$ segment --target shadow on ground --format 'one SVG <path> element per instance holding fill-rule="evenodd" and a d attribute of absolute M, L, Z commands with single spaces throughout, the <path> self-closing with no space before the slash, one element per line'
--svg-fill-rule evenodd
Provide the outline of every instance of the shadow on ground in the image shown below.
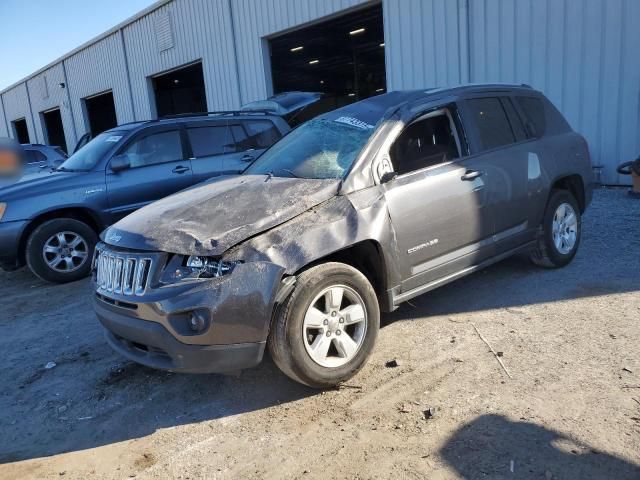
<path fill-rule="evenodd" d="M 456 431 L 439 453 L 464 479 L 500 479 L 507 478 L 530 479 L 552 479 L 575 480 L 598 479 L 637 480 L 640 476 L 640 467 L 617 457 L 595 450 L 583 444 L 579 444 L 558 432 L 527 422 L 514 422 L 500 415 L 483 415 Z M 510 471 L 513 460 L 513 472 Z"/>
<path fill-rule="evenodd" d="M 98 367 L 98 376 L 91 379 L 89 384 L 79 369 L 95 369 L 90 354 L 84 353 L 62 359 L 55 368 L 56 372 L 45 372 L 30 378 L 19 388 L 21 397 L 27 392 L 38 394 L 43 387 L 50 392 L 29 414 L 15 418 L 3 431 L 0 447 L 0 463 L 8 463 L 92 448 L 149 435 L 160 429 L 233 416 L 299 400 L 319 392 L 292 381 L 280 373 L 270 359 L 266 358 L 260 366 L 237 376 L 211 375 L 179 375 L 155 370 L 130 362 L 119 363 L 107 369 Z M 53 392 L 65 391 L 58 401 Z"/>

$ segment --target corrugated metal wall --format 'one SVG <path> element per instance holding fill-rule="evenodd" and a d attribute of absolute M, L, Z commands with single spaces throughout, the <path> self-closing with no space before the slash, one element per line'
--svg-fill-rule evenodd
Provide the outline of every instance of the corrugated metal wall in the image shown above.
<path fill-rule="evenodd" d="M 594 163 L 604 165 L 604 183 L 627 183 L 629 178 L 616 175 L 614 166 L 640 154 L 640 63 L 637 52 L 640 0 L 382 0 L 383 7 L 388 89 L 407 89 L 472 82 L 506 82 L 527 83 L 545 92 L 564 113 L 574 128 L 588 138 Z M 149 77 L 202 59 L 208 105 L 211 110 L 233 108 L 271 93 L 267 38 L 374 2 L 361 0 L 175 0 L 166 3 L 65 59 L 70 105 L 65 105 L 65 91 L 56 87 L 63 72 L 62 63 L 47 70 L 49 99 L 41 98 L 41 73 L 29 80 L 33 119 L 24 82 L 2 93 L 7 122 L 25 116 L 32 141 L 44 141 L 39 112 L 60 105 L 69 147 L 76 142 L 74 131 L 79 135 L 88 130 L 81 98 L 112 89 L 119 123 L 152 117 L 154 100 Z M 0 135 L 7 127 L 0 120 Z"/>
<path fill-rule="evenodd" d="M 264 0 L 257 2 L 253 0 L 231 0 L 239 74 L 241 98 L 241 103 L 262 99 L 271 93 L 270 66 L 264 62 L 268 57 L 265 37 L 280 33 L 293 27 L 297 27 L 362 4 L 371 3 L 364 0 Z"/>
<path fill-rule="evenodd" d="M 120 32 L 117 32 L 64 60 L 74 119 L 78 136 L 80 136 L 89 130 L 89 126 L 85 122 L 84 107 L 82 99 L 112 89 L 118 124 L 135 120 L 132 105 L 123 46 Z"/>
<path fill-rule="evenodd" d="M 629 177 L 618 176 L 614 169 L 617 164 L 637 157 L 640 152 L 640 56 L 638 49 L 640 18 L 640 0 L 470 0 L 470 77 L 472 82 L 506 82 L 527 83 L 544 92 L 565 115 L 572 126 L 588 139 L 594 165 L 604 165 L 603 179 L 604 183 L 628 183 Z"/>
<path fill-rule="evenodd" d="M 27 81 L 30 97 L 36 134 L 36 138 L 31 141 L 42 143 L 46 143 L 45 130 L 41 113 L 59 107 L 62 119 L 64 131 L 68 149 L 73 149 L 75 142 L 75 133 L 73 129 L 73 121 L 67 97 L 66 84 L 65 88 L 61 88 L 60 84 L 65 82 L 64 73 L 62 63 L 58 63 L 50 68 Z"/>
<path fill-rule="evenodd" d="M 153 117 L 152 94 L 149 77 L 170 69 L 200 60 L 202 61 L 207 101 L 209 110 L 220 110 L 237 108 L 240 103 L 230 11 L 229 0 L 175 0 L 133 23 L 123 29 L 128 61 L 136 119 L 148 119 Z M 167 43 L 159 44 L 158 35 L 159 21 L 168 15 L 169 30 L 164 30 L 162 40 Z M 166 48 L 170 43 L 174 47 Z"/>
<path fill-rule="evenodd" d="M 7 122 L 3 106 L 3 102 L 1 100 L 0 103 L 0 136 L 8 137 L 9 133 L 7 129 Z"/>
<path fill-rule="evenodd" d="M 10 136 L 15 136 L 11 122 L 22 118 L 26 119 L 29 136 L 31 142 L 36 142 L 36 134 L 32 117 L 29 106 L 29 98 L 27 90 L 26 83 L 22 83 L 1 94 Z"/>
<path fill-rule="evenodd" d="M 466 19 L 464 13 L 467 3 L 463 0 L 384 0 L 383 5 L 386 54 L 387 84 L 388 90 L 411 89 L 460 84 L 468 82 L 468 73 L 467 62 L 463 61 L 466 56 Z"/>

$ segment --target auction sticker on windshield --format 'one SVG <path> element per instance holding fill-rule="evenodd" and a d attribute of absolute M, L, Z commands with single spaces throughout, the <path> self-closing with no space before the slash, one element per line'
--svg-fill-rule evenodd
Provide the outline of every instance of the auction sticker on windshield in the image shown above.
<path fill-rule="evenodd" d="M 366 123 L 353 117 L 349 117 L 343 116 L 338 118 L 334 121 L 341 123 L 343 123 L 362 129 L 372 129 L 375 127 L 374 126 Z"/>
<path fill-rule="evenodd" d="M 121 136 L 110 136 L 104 141 L 107 142 L 117 142 L 123 137 Z"/>

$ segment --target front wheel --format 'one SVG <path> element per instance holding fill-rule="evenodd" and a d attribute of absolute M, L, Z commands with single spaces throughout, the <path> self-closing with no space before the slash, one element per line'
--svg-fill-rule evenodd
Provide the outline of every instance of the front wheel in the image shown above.
<path fill-rule="evenodd" d="M 549 199 L 543 220 L 540 226 L 536 247 L 531 253 L 531 260 L 537 265 L 549 268 L 557 268 L 565 266 L 572 260 L 576 253 L 581 239 L 581 218 L 579 206 L 575 198 L 570 192 L 563 190 L 553 190 Z"/>
<path fill-rule="evenodd" d="M 50 282 L 59 283 L 71 282 L 86 277 L 90 272 L 92 256 L 98 238 L 94 230 L 84 223 L 78 220 L 67 218 L 60 218 L 47 221 L 37 227 L 28 238 L 25 252 L 27 264 L 33 273 L 42 279 Z"/>
<path fill-rule="evenodd" d="M 292 379 L 315 388 L 324 388 L 334 386 L 351 378 L 363 367 L 375 344 L 379 327 L 379 306 L 374 289 L 361 272 L 345 264 L 332 262 L 313 267 L 298 276 L 294 290 L 280 307 L 268 339 L 269 350 L 277 366 Z"/>

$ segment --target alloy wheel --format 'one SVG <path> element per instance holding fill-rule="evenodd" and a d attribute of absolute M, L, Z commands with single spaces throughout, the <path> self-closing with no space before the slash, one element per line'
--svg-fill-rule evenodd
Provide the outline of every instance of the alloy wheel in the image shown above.
<path fill-rule="evenodd" d="M 64 231 L 52 235 L 45 243 L 43 247 L 43 257 L 48 267 L 55 271 L 63 273 L 67 273 L 75 271 L 84 265 L 88 258 L 89 254 L 89 250 L 87 242 L 82 236 L 74 232 Z"/>
<path fill-rule="evenodd" d="M 578 228 L 578 222 L 576 213 L 572 206 L 568 203 L 561 203 L 557 208 L 554 214 L 552 226 L 552 233 L 554 244 L 558 252 L 565 255 L 572 251 L 576 244 Z"/>
<path fill-rule="evenodd" d="M 364 341 L 367 328 L 367 314 L 364 302 L 359 294 L 353 289 L 345 285 L 333 285 L 322 290 L 314 299 L 306 311 L 303 323 L 303 335 L 305 349 L 314 362 L 324 367 L 333 368 L 340 367 L 353 359 L 360 349 Z"/>

